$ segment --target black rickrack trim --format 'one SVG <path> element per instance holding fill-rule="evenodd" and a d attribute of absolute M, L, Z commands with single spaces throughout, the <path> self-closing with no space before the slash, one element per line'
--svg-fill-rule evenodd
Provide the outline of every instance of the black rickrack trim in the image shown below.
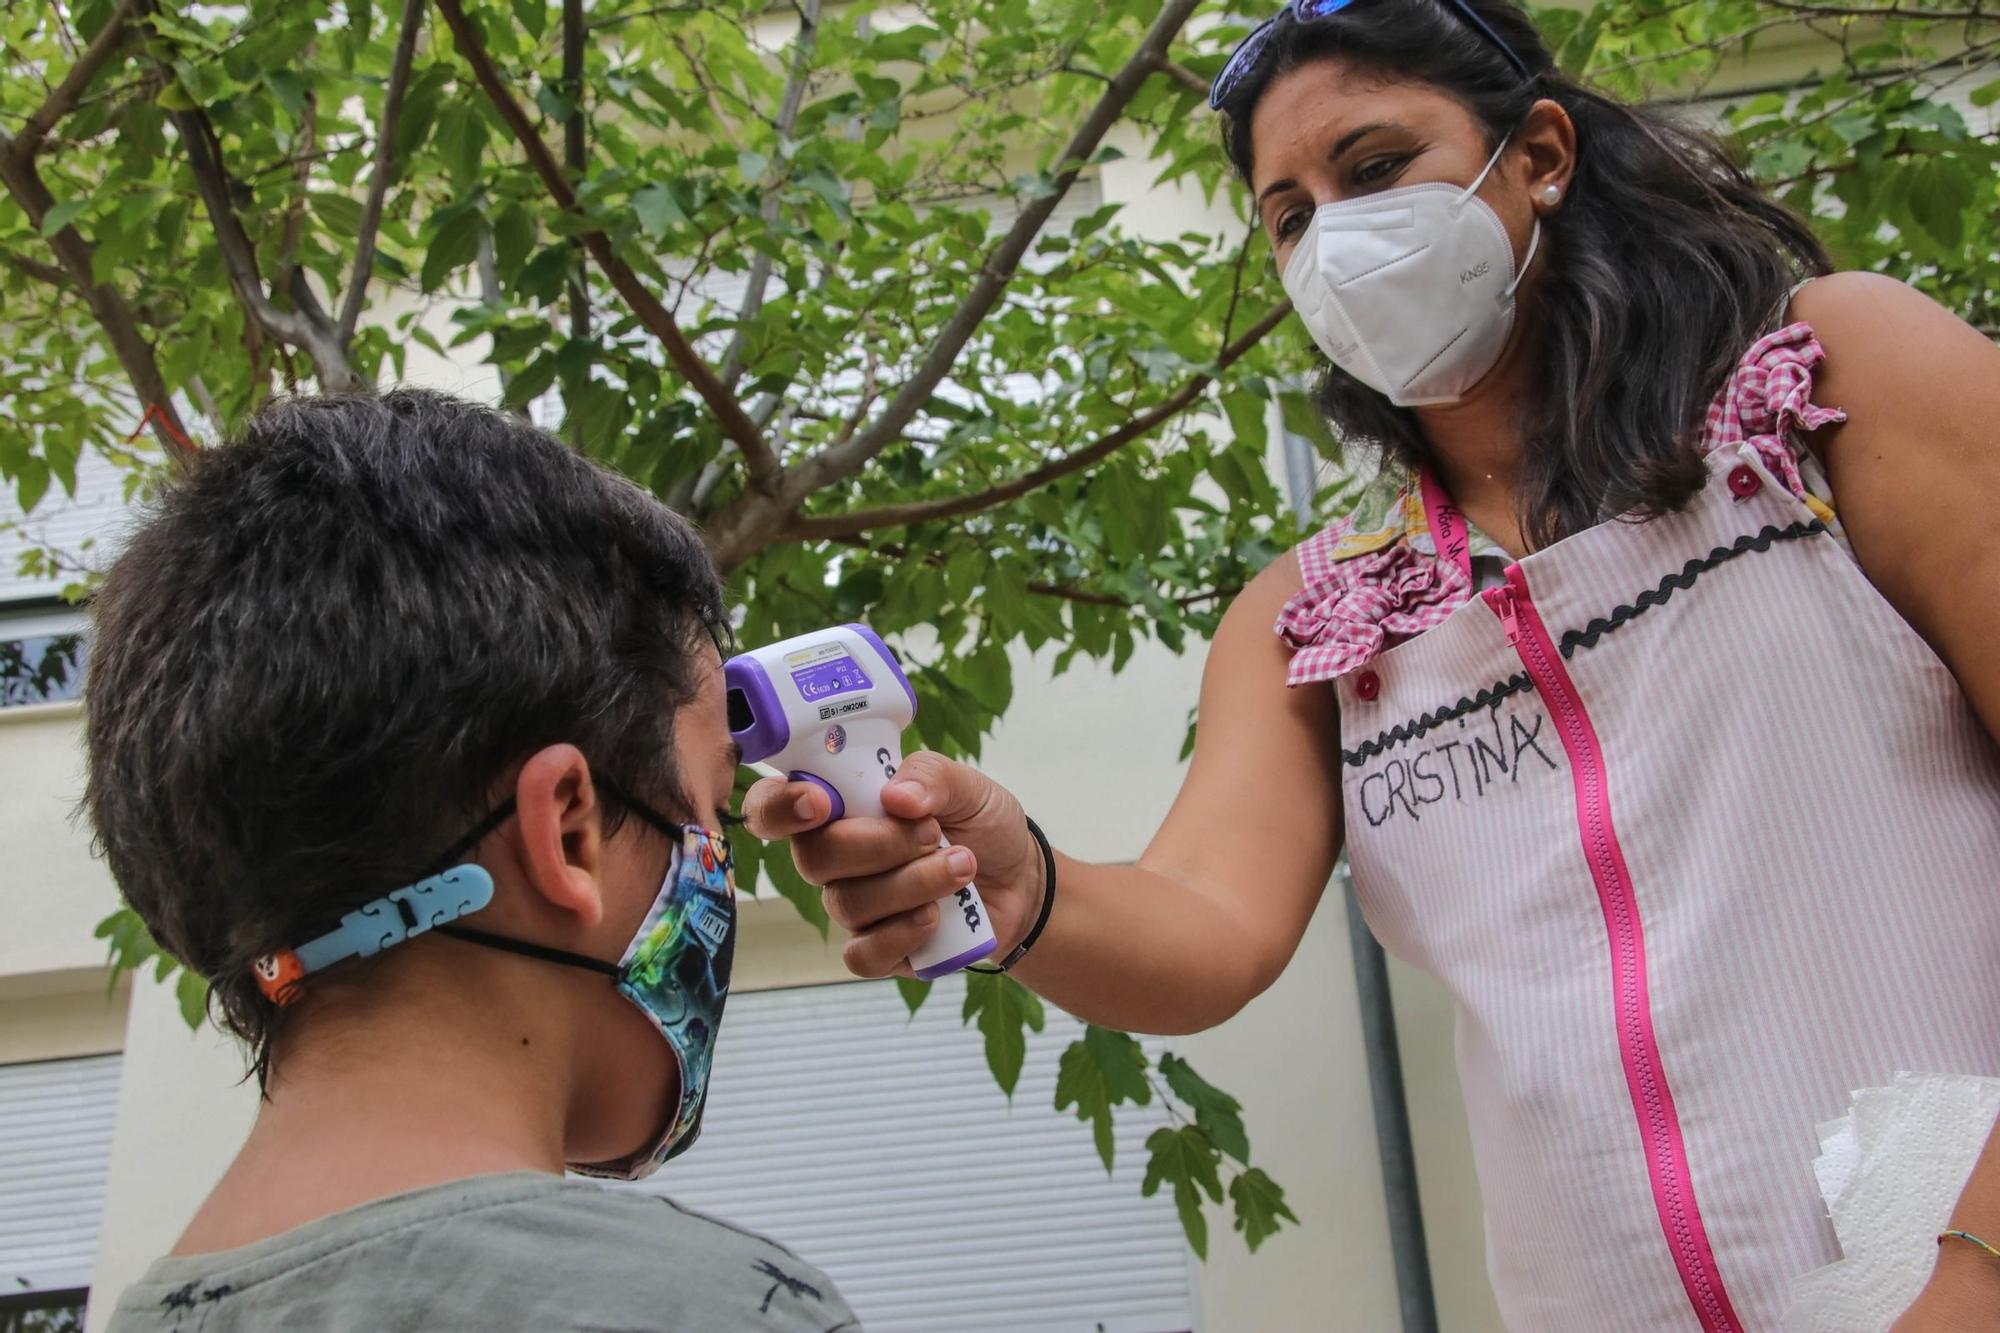
<path fill-rule="evenodd" d="M 1397 744 L 1420 737 L 1431 730 L 1469 714 L 1489 708 L 1514 695 L 1532 689 L 1532 682 L 1526 671 L 1481 690 L 1471 698 L 1462 698 L 1457 704 L 1436 711 L 1382 733 L 1374 740 L 1363 743 L 1357 751 L 1343 751 L 1343 761 L 1350 766 L 1358 766 Z"/>
<path fill-rule="evenodd" d="M 1766 553 L 1775 542 L 1796 540 L 1826 532 L 1826 524 L 1816 519 L 1796 522 L 1784 528 L 1768 525 L 1757 533 L 1740 536 L 1731 546 L 1714 548 L 1707 557 L 1689 560 L 1679 572 L 1665 576 L 1655 588 L 1643 591 L 1633 602 L 1616 608 L 1608 618 L 1593 619 L 1585 629 L 1567 631 L 1558 642 L 1562 657 L 1570 660 L 1578 647 L 1595 647 L 1604 635 L 1615 631 L 1649 609 L 1667 602 L 1675 590 L 1690 590 L 1700 576 L 1747 552 Z M 1353 751 L 1342 751 L 1345 765 L 1357 767 L 1398 744 L 1415 739 L 1448 722 L 1490 707 L 1533 686 L 1525 671 L 1451 705 L 1385 731 Z"/>
<path fill-rule="evenodd" d="M 1665 604 L 1675 590 L 1690 590 L 1699 576 L 1748 552 L 1765 553 L 1775 542 L 1796 540 L 1826 532 L 1826 524 L 1816 519 L 1796 522 L 1783 529 L 1768 525 L 1757 533 L 1741 535 L 1730 546 L 1714 548 L 1706 558 L 1689 560 L 1679 572 L 1665 576 L 1655 588 L 1643 591 L 1633 602 L 1619 607 L 1607 618 L 1593 619 L 1585 629 L 1568 631 L 1561 638 L 1558 649 L 1566 660 L 1572 657 L 1578 647 L 1595 647 L 1602 636 L 1615 631 L 1652 607 Z"/>

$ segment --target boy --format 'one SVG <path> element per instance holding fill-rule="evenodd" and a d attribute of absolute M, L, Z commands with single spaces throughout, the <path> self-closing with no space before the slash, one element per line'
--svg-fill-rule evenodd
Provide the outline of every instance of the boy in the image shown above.
<path fill-rule="evenodd" d="M 173 1251 L 122 1295 L 111 1327 L 123 1333 L 242 1330 L 854 1329 L 854 1317 L 826 1278 L 773 1244 L 649 1196 L 564 1180 L 564 1167 L 634 1179 L 693 1141 L 734 950 L 734 898 L 720 825 L 735 780 L 718 657 L 728 632 L 720 582 L 693 532 L 654 500 L 515 419 L 434 394 L 403 390 L 380 396 L 280 402 L 170 487 L 99 592 L 88 701 L 88 808 L 114 875 L 159 942 L 209 980 L 222 1021 L 247 1044 L 265 1096 L 250 1137 Z"/>

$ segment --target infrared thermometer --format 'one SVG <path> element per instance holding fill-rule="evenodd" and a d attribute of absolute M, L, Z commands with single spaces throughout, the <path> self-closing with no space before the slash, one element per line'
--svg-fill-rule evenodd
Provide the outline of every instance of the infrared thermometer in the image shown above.
<path fill-rule="evenodd" d="M 916 697 L 896 658 L 872 630 L 852 623 L 808 633 L 730 659 L 725 666 L 729 727 L 746 763 L 766 763 L 785 772 L 789 780 L 817 785 L 831 797 L 832 818 L 883 816 L 881 792 L 902 765 L 901 735 L 916 715 Z M 993 953 L 998 942 L 978 891 L 970 882 L 938 902 L 940 920 L 931 937 L 909 957 L 916 976 L 927 980 L 953 973 Z"/>

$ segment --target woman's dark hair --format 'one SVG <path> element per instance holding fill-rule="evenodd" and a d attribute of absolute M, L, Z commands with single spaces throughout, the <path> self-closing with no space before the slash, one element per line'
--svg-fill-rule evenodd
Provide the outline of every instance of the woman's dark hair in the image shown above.
<path fill-rule="evenodd" d="M 434 393 L 402 389 L 384 395 L 285 400 L 260 411 L 234 443 L 204 452 L 167 489 L 107 576 L 96 599 L 87 685 L 87 809 L 118 885 L 160 945 L 208 980 L 223 1023 L 248 1043 L 261 1076 L 280 1013 L 253 984 L 252 961 L 338 927 L 342 915 L 440 868 L 433 863 L 492 808 L 495 783 L 541 746 L 570 741 L 618 788 L 691 819 L 672 758 L 675 712 L 697 692 L 700 644 L 728 640 L 721 583 L 695 532 L 655 500 L 518 419 Z M 625 811 L 607 801 L 607 828 Z"/>
<path fill-rule="evenodd" d="M 1454 7 L 1436 0 L 1361 0 L 1323 19 L 1279 21 L 1260 61 L 1224 101 L 1226 150 L 1246 183 L 1252 178 L 1251 115 L 1277 74 L 1335 56 L 1375 74 L 1435 86 L 1469 108 L 1497 150 L 1542 98 L 1561 104 L 1576 126 L 1578 167 L 1563 207 L 1544 221 L 1547 260 L 1539 291 L 1541 376 L 1524 408 L 1526 449 L 1518 511 L 1524 532 L 1539 547 L 1615 514 L 1671 512 L 1686 504 L 1706 480 L 1697 445 L 1708 407 L 1749 345 L 1772 327 L 1796 281 L 1830 270 L 1828 254 L 1800 218 L 1764 194 L 1715 137 L 1588 89 L 1559 70 L 1525 10 L 1507 0 L 1466 0 L 1529 67 L 1529 80 Z M 1381 448 L 1386 458 L 1414 468 L 1428 451 L 1414 414 L 1329 364 L 1318 391 L 1321 408 L 1344 438 Z"/>

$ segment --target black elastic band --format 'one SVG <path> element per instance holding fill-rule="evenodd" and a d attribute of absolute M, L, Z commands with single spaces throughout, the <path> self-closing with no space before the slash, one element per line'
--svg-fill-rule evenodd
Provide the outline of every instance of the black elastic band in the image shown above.
<path fill-rule="evenodd" d="M 663 836 L 673 845 L 680 845 L 686 834 L 685 827 L 668 820 L 645 802 L 635 799 L 621 786 L 606 775 L 593 772 L 592 779 L 594 784 Z"/>
<path fill-rule="evenodd" d="M 510 795 L 462 837 L 453 843 L 429 868 L 425 877 L 438 874 L 459 864 L 464 857 L 516 811 L 516 799 Z"/>
<path fill-rule="evenodd" d="M 1035 821 L 1023 815 L 1027 828 L 1038 845 L 1043 859 L 1045 891 L 1037 919 L 1028 933 L 1000 964 L 994 967 L 970 966 L 966 970 L 988 975 L 1007 974 L 1024 958 L 1043 933 L 1051 918 L 1057 883 L 1055 859 L 1050 843 Z"/>
<path fill-rule="evenodd" d="M 436 926 L 435 932 L 465 941 L 547 962 L 599 972 L 618 981 L 625 980 L 626 970 L 623 966 L 587 956 L 553 948 L 527 941 L 518 940 L 455 924 Z"/>

